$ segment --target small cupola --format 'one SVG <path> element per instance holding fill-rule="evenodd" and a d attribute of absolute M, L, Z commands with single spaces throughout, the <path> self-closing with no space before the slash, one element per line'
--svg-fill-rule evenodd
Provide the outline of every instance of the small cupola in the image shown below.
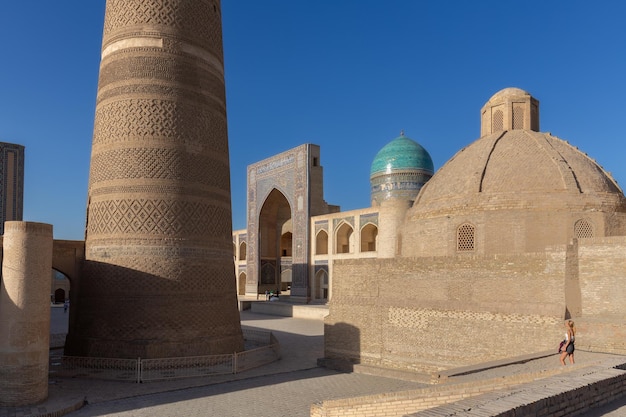
<path fill-rule="evenodd" d="M 530 130 L 539 132 L 539 102 L 527 92 L 518 88 L 506 88 L 493 95 L 481 110 L 481 137 L 500 131 L 521 130 Z"/>

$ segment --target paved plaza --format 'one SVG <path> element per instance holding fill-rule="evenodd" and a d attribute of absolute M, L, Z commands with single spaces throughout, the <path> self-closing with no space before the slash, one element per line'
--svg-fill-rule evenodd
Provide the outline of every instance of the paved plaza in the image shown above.
<path fill-rule="evenodd" d="M 288 417 L 309 416 L 311 404 L 324 400 L 407 390 L 427 386 L 418 382 L 354 373 L 341 373 L 317 367 L 317 359 L 323 357 L 323 321 L 318 319 L 304 319 L 266 315 L 246 311 L 241 314 L 243 326 L 273 331 L 281 345 L 282 359 L 275 363 L 235 375 L 138 384 L 123 382 L 51 377 L 49 399 L 36 407 L 0 407 L 0 417 L 13 417 L 49 415 L 86 400 L 87 404 L 77 410 L 65 414 L 71 417 L 117 416 L 122 417 L 173 416 L 217 416 L 221 417 L 250 416 L 283 416 Z M 469 381 L 502 375 L 530 372 L 558 367 L 558 357 L 554 355 L 523 363 L 483 371 L 458 377 L 458 381 Z M 590 411 L 583 417 L 626 417 L 626 396 L 602 408 Z M 51 333 L 67 332 L 67 315 L 62 308 L 54 307 L 52 311 Z M 606 355 L 577 351 L 578 362 L 595 361 Z M 53 355 L 62 353 L 57 350 Z"/>

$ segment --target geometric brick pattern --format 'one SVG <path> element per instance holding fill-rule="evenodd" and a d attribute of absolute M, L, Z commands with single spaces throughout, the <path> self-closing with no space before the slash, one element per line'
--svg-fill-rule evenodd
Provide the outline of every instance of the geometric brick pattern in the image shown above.
<path fill-rule="evenodd" d="M 109 200 L 90 204 L 88 224 L 88 233 L 94 237 L 101 234 L 161 234 L 175 236 L 204 236 L 216 233 L 215 226 L 219 222 L 228 222 L 231 216 L 230 211 L 224 208 L 195 201 L 185 201 L 158 199 L 122 199 L 118 200 Z"/>
<path fill-rule="evenodd" d="M 230 179 L 222 56 L 220 7 L 218 0 L 107 0 L 107 6 L 92 148 L 84 264 L 66 350 L 72 355 L 142 358 L 232 353 L 244 348 L 236 301 L 231 233 Z"/>
<path fill-rule="evenodd" d="M 196 0 L 192 2 L 175 0 L 108 0 L 106 8 L 104 31 L 106 35 L 118 28 L 146 24 L 154 26 L 163 26 L 179 32 L 183 31 L 189 35 L 194 35 L 206 45 L 210 45 L 219 49 L 220 56 L 222 46 L 221 31 L 215 31 L 214 28 L 221 25 L 217 11 L 219 7 L 219 1 Z"/>
<path fill-rule="evenodd" d="M 473 321 L 487 321 L 491 323 L 500 322 L 510 323 L 524 325 L 534 324 L 539 325 L 552 325 L 557 321 L 555 318 L 538 315 L 504 314 L 489 312 L 442 310 L 434 310 L 403 308 L 392 308 L 388 309 L 388 325 L 404 328 L 419 329 L 426 329 L 429 325 L 429 321 L 434 321 L 443 319 L 450 320 L 459 320 L 464 322 Z"/>
<path fill-rule="evenodd" d="M 175 149 L 151 148 L 137 148 L 135 149 L 116 149 L 95 154 L 92 159 L 93 174 L 91 178 L 91 182 L 100 182 L 121 179 L 149 178 L 154 179 L 167 179 L 191 181 L 209 186 L 222 188 L 224 183 L 229 182 L 228 171 L 223 161 L 216 161 L 212 164 L 207 164 L 207 156 L 199 154 L 183 155 Z"/>
<path fill-rule="evenodd" d="M 98 106 L 96 113 L 96 125 L 94 131 L 94 145 L 109 145 L 130 140 L 146 139 L 149 143 L 157 144 L 165 138 L 177 137 L 183 143 L 192 145 L 195 143 L 208 150 L 223 152 L 227 151 L 226 143 L 207 141 L 207 137 L 218 137 L 226 127 L 225 118 L 210 113 L 211 108 L 193 103 L 175 103 L 167 100 L 147 99 L 123 99 L 112 103 L 108 103 Z"/>

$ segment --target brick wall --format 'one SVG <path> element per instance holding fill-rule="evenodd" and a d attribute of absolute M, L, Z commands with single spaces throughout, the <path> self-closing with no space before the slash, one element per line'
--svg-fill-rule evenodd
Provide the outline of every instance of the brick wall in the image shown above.
<path fill-rule="evenodd" d="M 594 316 L 603 315 L 624 317 L 625 312 L 626 288 L 626 237 L 612 237 L 608 238 L 581 239 L 579 243 L 579 277 L 581 290 L 584 295 L 583 302 L 583 316 Z"/>
<path fill-rule="evenodd" d="M 327 358 L 347 359 L 353 362 L 419 372 L 430 372 L 552 349 L 561 336 L 564 312 L 565 250 L 556 250 L 548 253 L 534 254 L 421 258 L 409 258 L 336 261 L 334 267 L 333 298 L 330 304 L 330 313 L 325 322 L 325 354 Z"/>
<path fill-rule="evenodd" d="M 575 319 L 577 330 L 577 347 L 590 350 L 613 353 L 626 354 L 626 327 L 624 323 L 626 316 L 626 237 L 621 236 L 578 240 L 578 278 L 580 286 L 581 300 L 581 315 Z"/>

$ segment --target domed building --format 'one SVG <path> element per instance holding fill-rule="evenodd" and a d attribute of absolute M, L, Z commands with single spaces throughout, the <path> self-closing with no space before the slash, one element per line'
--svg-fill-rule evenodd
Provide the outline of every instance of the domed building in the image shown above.
<path fill-rule="evenodd" d="M 622 337 L 626 306 L 626 197 L 612 176 L 590 157 L 553 134 L 540 132 L 539 101 L 520 88 L 507 88 L 495 93 L 481 109 L 481 137 L 458 152 L 435 173 L 429 152 L 403 133 L 378 151 L 370 168 L 371 207 L 348 211 L 324 202 L 320 147 L 304 144 L 248 167 L 248 229 L 232 233 L 240 295 L 260 295 L 267 289 L 280 288 L 291 302 L 328 302 L 330 314 L 325 318 L 325 364 L 345 369 L 346 363 L 393 370 L 398 373 L 440 375 L 440 371 L 486 363 L 516 361 L 514 357 L 553 354 L 554 346 L 562 337 L 564 319 L 575 319 L 578 330 L 576 337 L 577 349 L 626 354 L 626 339 Z"/>
<path fill-rule="evenodd" d="M 414 201 L 421 188 L 432 176 L 434 172 L 433 162 L 429 153 L 419 144 L 406 136 L 401 131 L 401 135 L 383 147 L 376 155 L 371 165 L 370 173 L 371 195 L 371 206 L 378 206 L 384 201 L 391 199 L 398 199 Z"/>
<path fill-rule="evenodd" d="M 403 256 L 440 256 L 466 252 L 477 253 L 535 252 L 542 251 L 549 245 L 569 243 L 573 238 L 585 238 L 623 235 L 626 229 L 626 203 L 623 192 L 612 177 L 603 168 L 581 151 L 549 133 L 539 133 L 539 102 L 526 92 L 516 88 L 507 88 L 495 94 L 482 109 L 481 138 L 461 150 L 440 169 L 423 189 L 408 214 L 403 236 Z"/>

